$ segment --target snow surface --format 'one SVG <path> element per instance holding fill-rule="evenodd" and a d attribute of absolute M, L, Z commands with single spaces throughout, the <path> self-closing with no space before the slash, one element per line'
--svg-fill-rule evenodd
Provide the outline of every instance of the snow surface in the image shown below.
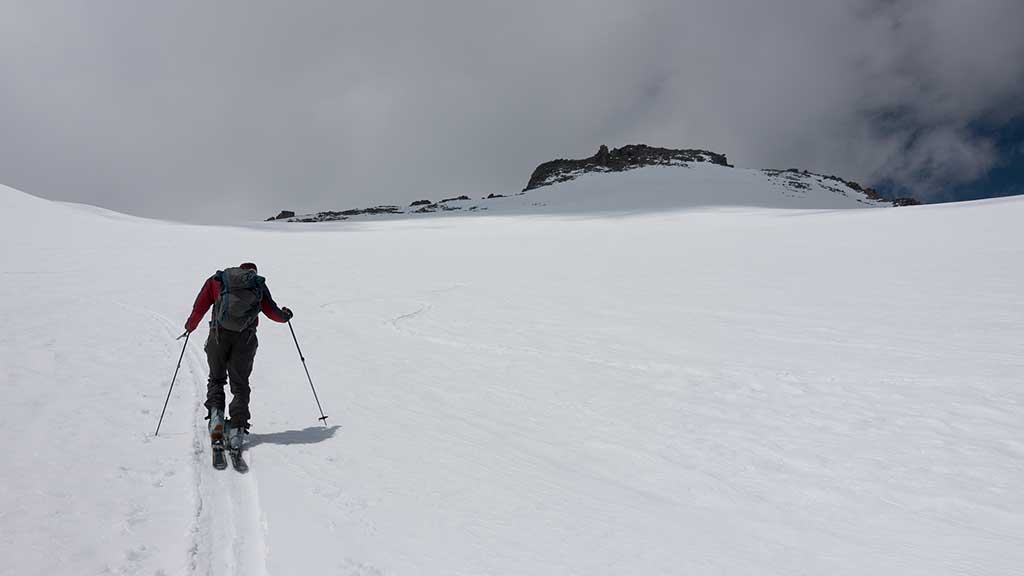
<path fill-rule="evenodd" d="M 584 178 L 542 190 L 549 198 L 581 208 L 574 213 L 405 219 L 308 225 L 278 223 L 248 227 L 201 227 L 139 219 L 87 207 L 48 202 L 0 186 L 3 214 L 0 296 L 0 432 L 5 441 L 0 490 L 0 574 L 814 574 L 1020 574 L 1024 561 L 1024 308 L 1021 304 L 1024 198 L 874 210 L 792 210 L 789 201 L 728 211 L 701 200 L 672 212 L 635 189 L 632 214 L 603 212 L 607 204 L 580 196 L 623 178 L 662 178 L 648 170 Z M 287 326 L 263 321 L 255 367 L 248 475 L 212 470 L 202 416 L 206 374 L 202 327 L 190 339 L 159 438 L 152 436 L 182 344 L 175 341 L 202 281 L 214 270 L 256 260 L 279 302 L 296 310 L 293 323 L 331 427 L 323 428 Z M 764 205 L 758 198 L 723 205 Z"/>

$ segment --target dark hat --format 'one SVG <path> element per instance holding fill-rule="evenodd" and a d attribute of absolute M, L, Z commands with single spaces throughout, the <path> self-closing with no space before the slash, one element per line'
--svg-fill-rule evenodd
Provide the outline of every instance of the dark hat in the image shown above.
<path fill-rule="evenodd" d="M 256 264 L 251 262 L 244 262 L 246 263 L 242 263 L 239 267 L 243 269 L 250 269 L 248 270 L 258 271 L 257 268 Z"/>

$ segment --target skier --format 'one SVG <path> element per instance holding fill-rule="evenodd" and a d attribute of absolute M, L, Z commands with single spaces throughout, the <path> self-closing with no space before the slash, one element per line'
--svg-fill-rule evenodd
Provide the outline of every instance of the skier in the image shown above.
<path fill-rule="evenodd" d="M 279 308 L 273 299 L 263 277 L 257 275 L 257 265 L 247 262 L 237 267 L 218 271 L 206 280 L 195 301 L 192 312 L 185 324 L 185 335 L 194 331 L 209 308 L 213 307 L 210 322 L 210 330 L 205 347 L 210 371 L 205 405 L 208 410 L 209 429 L 216 466 L 226 465 L 223 461 L 224 431 L 227 426 L 227 446 L 233 455 L 238 455 L 249 426 L 250 414 L 249 409 L 250 391 L 249 378 L 258 344 L 256 333 L 259 311 L 275 322 L 286 323 L 293 317 L 292 311 L 288 307 Z M 233 397 L 229 407 L 229 419 L 225 421 L 225 397 L 224 386 L 229 379 Z"/>

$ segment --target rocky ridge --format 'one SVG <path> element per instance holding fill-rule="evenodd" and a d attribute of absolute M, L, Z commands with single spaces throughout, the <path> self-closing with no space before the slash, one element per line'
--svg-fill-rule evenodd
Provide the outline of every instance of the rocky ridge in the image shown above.
<path fill-rule="evenodd" d="M 810 188 L 812 182 L 816 182 L 822 187 L 834 193 L 849 197 L 851 190 L 864 196 L 868 200 L 878 203 L 890 203 L 895 207 L 903 206 L 920 205 L 919 201 L 910 197 L 904 197 L 892 199 L 884 198 L 872 188 L 863 186 L 854 181 L 846 180 L 837 176 L 819 174 L 804 170 L 791 168 L 786 170 L 770 169 L 761 169 L 762 173 L 766 174 L 772 183 L 786 188 L 790 191 L 799 193 Z M 858 197 L 858 201 L 866 203 Z"/>
<path fill-rule="evenodd" d="M 684 166 L 693 162 L 707 162 L 731 168 L 725 155 L 698 149 L 672 149 L 653 147 L 641 144 L 636 144 L 610 150 L 605 145 L 601 145 L 597 153 L 589 158 L 581 159 L 558 159 L 540 164 L 534 171 L 523 191 L 527 191 L 544 186 L 575 179 L 586 173 L 605 172 L 620 172 L 648 166 Z"/>
<path fill-rule="evenodd" d="M 558 159 L 540 164 L 532 173 L 527 186 L 515 196 L 522 196 L 534 189 L 572 180 L 589 173 L 622 172 L 650 166 L 688 166 L 692 163 L 706 163 L 732 168 L 725 155 L 698 149 L 672 149 L 636 144 L 610 149 L 603 144 L 592 157 L 581 159 Z M 800 198 L 815 185 L 864 204 L 875 205 L 906 206 L 920 204 L 917 200 L 910 198 L 886 199 L 873 189 L 836 176 L 819 174 L 793 168 L 784 170 L 767 169 L 761 170 L 771 184 L 782 187 L 784 195 Z M 490 194 L 480 199 L 484 204 L 474 203 L 468 195 L 434 201 L 425 199 L 416 201 L 406 208 L 394 205 L 382 205 L 368 208 L 318 212 L 296 216 L 294 212 L 285 210 L 266 221 L 311 222 L 343 221 L 355 216 L 374 215 L 425 214 L 438 212 L 461 211 L 471 212 L 487 210 L 489 201 L 506 198 L 503 194 Z M 542 202 L 533 206 L 544 206 Z"/>

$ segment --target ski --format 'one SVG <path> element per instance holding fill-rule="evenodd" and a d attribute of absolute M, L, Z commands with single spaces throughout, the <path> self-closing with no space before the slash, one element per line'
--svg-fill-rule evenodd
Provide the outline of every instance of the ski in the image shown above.
<path fill-rule="evenodd" d="M 243 458 L 240 450 L 228 450 L 233 468 L 240 473 L 246 473 L 249 468 L 247 464 Z"/>
<path fill-rule="evenodd" d="M 212 463 L 214 468 L 218 470 L 224 470 L 227 466 L 227 461 L 225 455 L 225 448 L 221 445 L 214 444 L 212 447 Z"/>

